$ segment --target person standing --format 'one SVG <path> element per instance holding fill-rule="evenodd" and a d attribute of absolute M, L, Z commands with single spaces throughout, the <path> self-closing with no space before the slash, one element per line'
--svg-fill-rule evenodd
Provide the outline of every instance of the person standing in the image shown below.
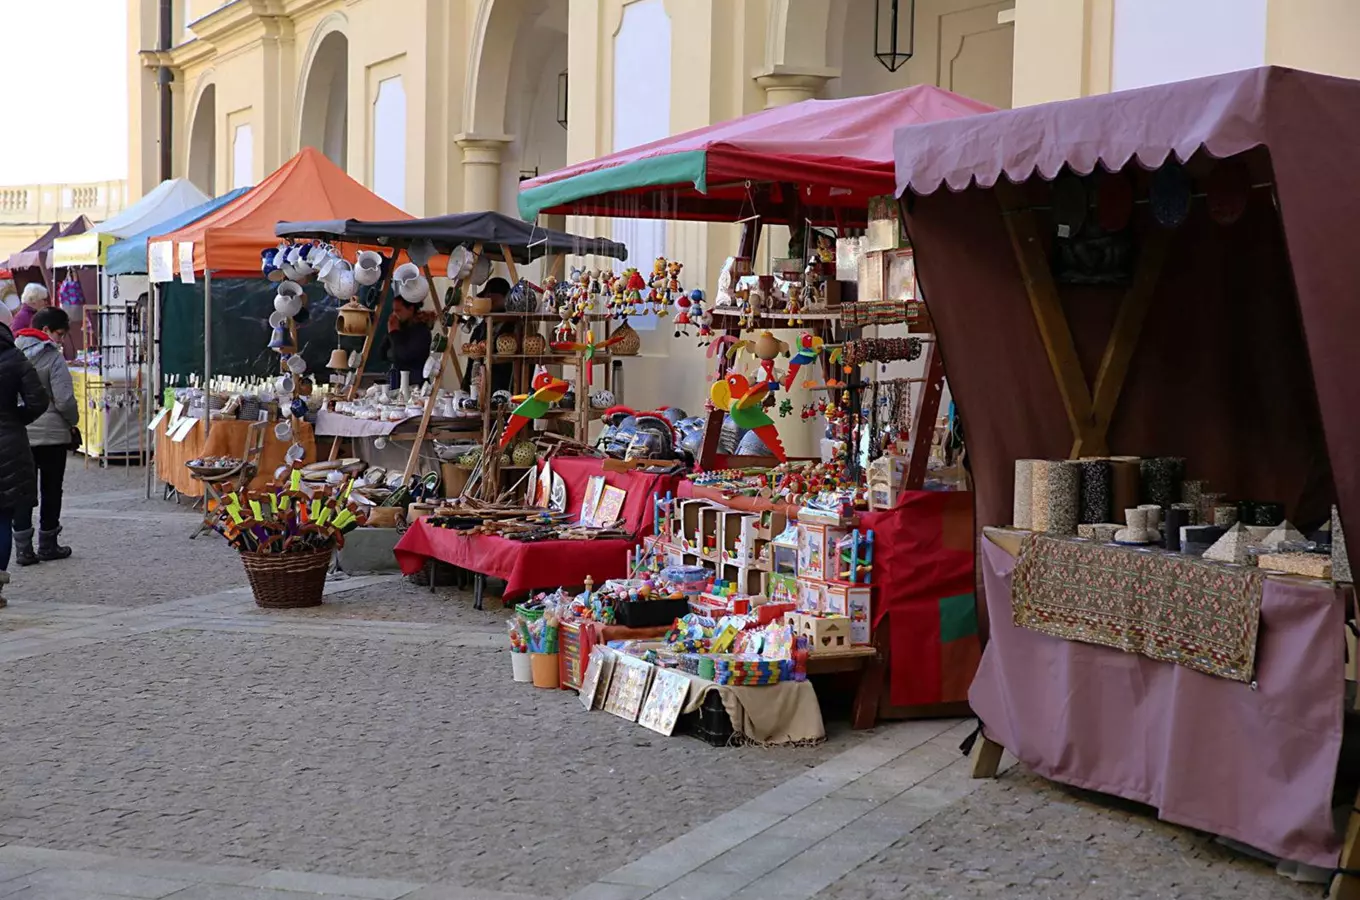
<path fill-rule="evenodd" d="M 41 284 L 34 282 L 25 286 L 21 295 L 21 303 L 19 309 L 14 313 L 10 328 L 16 337 L 20 330 L 32 326 L 32 319 L 39 310 L 50 307 L 50 295 L 48 289 Z"/>
<path fill-rule="evenodd" d="M 9 581 L 8 567 L 11 555 L 13 522 L 17 509 L 31 507 L 37 496 L 35 463 L 30 449 L 26 427 L 46 411 L 49 401 L 37 372 L 22 352 L 16 348 L 14 337 L 8 327 L 0 325 L 0 609 L 6 605 L 2 590 Z"/>
<path fill-rule="evenodd" d="M 386 346 L 386 357 L 389 363 L 389 388 L 394 390 L 400 387 L 401 372 L 408 372 L 408 384 L 414 389 L 424 383 L 424 365 L 431 351 L 432 325 L 435 319 L 435 313 L 423 310 L 422 303 L 408 303 L 398 295 L 393 299 L 393 309 L 388 321 L 388 342 Z"/>
<path fill-rule="evenodd" d="M 69 317 L 64 309 L 49 306 L 35 312 L 31 327 L 17 330 L 14 343 L 33 366 L 51 402 L 47 409 L 26 428 L 38 479 L 39 507 L 37 546 L 34 550 L 33 503 L 15 508 L 13 527 L 16 562 L 22 566 L 70 557 L 72 549 L 58 544 L 66 457 L 75 440 L 79 409 L 73 390 L 72 381 L 60 345 L 69 330 Z"/>

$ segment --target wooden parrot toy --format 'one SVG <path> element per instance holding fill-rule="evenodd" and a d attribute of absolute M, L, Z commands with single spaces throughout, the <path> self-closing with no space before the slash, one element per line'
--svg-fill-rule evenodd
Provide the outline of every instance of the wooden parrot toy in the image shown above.
<path fill-rule="evenodd" d="M 546 372 L 541 372 L 533 378 L 532 386 L 534 390 L 533 394 L 514 397 L 521 402 L 513 411 L 500 439 L 499 447 L 504 450 L 529 421 L 540 418 L 549 411 L 553 404 L 561 400 L 570 388 L 568 383 Z"/>
<path fill-rule="evenodd" d="M 560 351 L 585 354 L 585 372 L 587 379 L 587 387 L 593 383 L 592 370 L 596 354 L 621 340 L 627 335 L 619 335 L 600 342 L 595 341 L 593 331 L 587 330 L 585 342 L 554 342 L 550 344 L 552 348 Z"/>
<path fill-rule="evenodd" d="M 800 336 L 796 353 L 791 357 L 784 383 L 785 391 L 790 390 L 796 374 L 800 367 L 810 364 L 815 361 L 822 351 L 824 343 L 823 339 L 808 332 L 804 332 Z"/>
<path fill-rule="evenodd" d="M 710 397 L 715 407 L 727 410 L 737 426 L 755 432 L 770 451 L 781 463 L 786 461 L 786 454 L 773 420 L 763 411 L 762 404 L 770 392 L 771 386 L 769 382 L 759 382 L 753 385 L 741 374 L 730 374 L 724 379 L 713 384 L 710 391 Z"/>

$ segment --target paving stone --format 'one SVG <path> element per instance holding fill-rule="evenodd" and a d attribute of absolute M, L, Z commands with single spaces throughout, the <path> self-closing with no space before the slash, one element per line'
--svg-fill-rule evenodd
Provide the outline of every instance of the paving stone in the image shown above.
<path fill-rule="evenodd" d="M 370 900 L 396 900 L 422 886 L 418 883 L 388 880 L 345 878 L 338 876 L 281 870 L 273 870 L 242 883 L 247 886 L 281 889 L 322 894 L 333 894 Z"/>
<path fill-rule="evenodd" d="M 24 883 L 25 887 L 39 895 L 45 891 L 83 891 L 90 893 L 159 900 L 191 885 L 187 882 L 125 874 L 107 871 L 51 868 L 32 873 L 16 880 Z"/>

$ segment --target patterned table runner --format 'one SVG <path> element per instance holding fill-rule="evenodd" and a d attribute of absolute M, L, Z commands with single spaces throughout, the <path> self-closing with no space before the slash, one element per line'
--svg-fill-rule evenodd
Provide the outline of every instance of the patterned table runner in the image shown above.
<path fill-rule="evenodd" d="M 1264 576 L 1256 567 L 1231 566 L 1178 554 L 1110 545 L 1033 533 L 1025 538 L 1013 576 L 1013 618 L 1018 626 L 1060 638 L 1107 646 L 1248 684 L 1253 680 Z"/>

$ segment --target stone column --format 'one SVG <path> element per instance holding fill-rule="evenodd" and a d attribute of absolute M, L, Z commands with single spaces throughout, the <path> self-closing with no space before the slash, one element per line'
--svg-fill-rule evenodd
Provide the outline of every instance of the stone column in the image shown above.
<path fill-rule="evenodd" d="M 510 140 L 504 137 L 489 138 L 460 135 L 455 140 L 463 155 L 463 210 L 472 212 L 500 211 L 500 168 L 502 151 Z"/>
<path fill-rule="evenodd" d="M 774 108 L 810 99 L 816 99 L 831 76 L 812 74 L 775 73 L 757 76 L 755 81 L 765 91 L 766 97 L 765 109 Z"/>

